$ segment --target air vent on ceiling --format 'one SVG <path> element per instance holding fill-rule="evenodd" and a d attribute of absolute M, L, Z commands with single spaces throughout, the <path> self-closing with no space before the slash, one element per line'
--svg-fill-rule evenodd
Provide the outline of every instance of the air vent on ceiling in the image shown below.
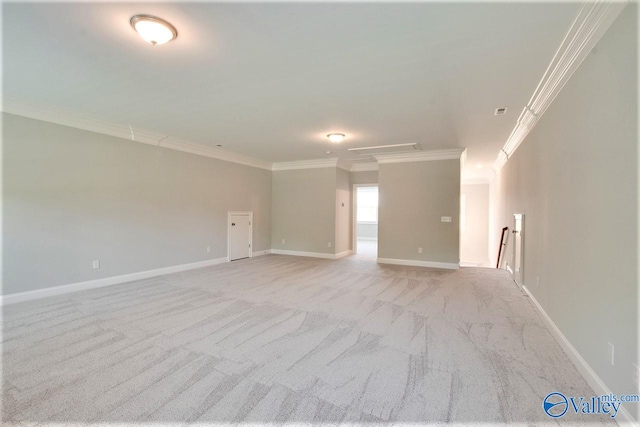
<path fill-rule="evenodd" d="M 504 115 L 506 113 L 507 109 L 507 107 L 500 107 L 502 108 L 497 108 L 494 113 L 495 116 Z"/>

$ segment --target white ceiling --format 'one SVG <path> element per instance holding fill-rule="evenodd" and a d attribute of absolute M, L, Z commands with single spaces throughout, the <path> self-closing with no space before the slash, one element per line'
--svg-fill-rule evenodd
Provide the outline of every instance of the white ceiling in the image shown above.
<path fill-rule="evenodd" d="M 507 138 L 581 5 L 577 3 L 465 3 L 353 4 L 145 3 L 5 3 L 3 14 L 3 62 L 4 94 L 19 100 L 60 107 L 105 120 L 140 127 L 207 146 L 224 145 L 225 150 L 272 162 L 303 160 L 329 157 L 358 158 L 346 148 L 401 143 L 418 142 L 423 150 L 466 146 L 468 175 L 487 171 Z M 141 13 L 152 14 L 168 20 L 178 28 L 179 37 L 165 46 L 148 46 L 129 26 L 130 16 Z M 339 145 L 332 145 L 325 136 L 329 132 L 345 132 L 348 138 Z M 505 116 L 493 116 L 494 108 L 508 106 Z"/>

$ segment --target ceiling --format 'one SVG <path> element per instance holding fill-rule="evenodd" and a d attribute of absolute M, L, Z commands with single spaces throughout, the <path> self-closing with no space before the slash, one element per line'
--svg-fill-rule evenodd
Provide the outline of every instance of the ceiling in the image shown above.
<path fill-rule="evenodd" d="M 581 4 L 577 3 L 420 3 L 390 4 L 370 3 L 280 4 L 258 3 L 5 3 L 3 14 L 3 71 L 4 95 L 24 101 L 60 107 L 100 119 L 135 126 L 207 146 L 223 145 L 225 150 L 271 162 L 293 161 L 335 157 L 350 159 L 361 157 L 346 148 L 417 142 L 423 150 L 467 146 L 467 177 L 488 171 L 563 38 Z M 170 21 L 178 30 L 178 38 L 168 44 L 154 47 L 145 43 L 129 26 L 130 16 L 141 13 L 154 14 Z M 330 143 L 325 134 L 332 132 L 344 132 L 348 137 L 338 145 Z M 509 107 L 504 116 L 492 115 L 497 107 Z"/>

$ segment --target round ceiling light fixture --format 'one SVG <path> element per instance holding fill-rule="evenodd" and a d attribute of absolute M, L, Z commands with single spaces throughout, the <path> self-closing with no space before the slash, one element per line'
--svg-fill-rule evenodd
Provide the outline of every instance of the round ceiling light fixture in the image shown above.
<path fill-rule="evenodd" d="M 130 24 L 143 39 L 154 46 L 164 44 L 176 38 L 177 36 L 177 31 L 173 25 L 163 19 L 150 15 L 144 15 L 142 14 L 133 16 L 130 20 Z"/>
<path fill-rule="evenodd" d="M 327 136 L 331 142 L 335 143 L 339 143 L 343 141 L 345 137 L 345 134 L 339 133 L 331 133 L 327 135 Z"/>

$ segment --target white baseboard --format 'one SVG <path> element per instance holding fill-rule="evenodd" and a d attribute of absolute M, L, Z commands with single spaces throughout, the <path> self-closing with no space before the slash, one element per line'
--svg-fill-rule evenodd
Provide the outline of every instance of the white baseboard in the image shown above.
<path fill-rule="evenodd" d="M 260 256 L 265 255 L 272 253 L 270 248 L 269 249 L 260 251 L 252 252 L 252 257 Z"/>
<path fill-rule="evenodd" d="M 377 258 L 377 262 L 383 264 L 388 264 L 408 266 L 426 267 L 430 268 L 451 269 L 455 270 L 459 269 L 459 264 L 453 263 L 447 263 L 426 261 L 412 260 L 399 259 L 381 258 Z"/>
<path fill-rule="evenodd" d="M 479 267 L 483 264 L 479 262 L 477 262 L 461 261 L 460 264 L 461 267 Z"/>
<path fill-rule="evenodd" d="M 275 254 L 296 256 L 311 257 L 329 259 L 334 259 L 335 254 L 321 253 L 310 252 L 298 251 L 285 250 L 277 249 L 271 249 L 271 253 Z"/>
<path fill-rule="evenodd" d="M 97 288 L 129 282 L 183 271 L 211 266 L 227 262 L 227 257 L 185 264 L 133 273 L 92 280 L 70 284 L 51 287 L 6 295 L 0 296 L 0 306 L 33 300 L 85 290 Z"/>
<path fill-rule="evenodd" d="M 271 253 L 273 254 L 308 257 L 311 257 L 327 259 L 335 259 L 343 257 L 348 255 L 353 251 L 345 251 L 338 254 L 319 253 L 313 252 L 296 251 L 276 249 L 271 249 Z"/>
<path fill-rule="evenodd" d="M 607 395 L 612 394 L 611 390 L 605 384 L 560 330 L 526 286 L 521 286 L 529 297 L 540 314 L 546 326 L 551 333 L 588 384 L 594 391 L 598 395 Z M 634 419 L 630 413 L 622 404 L 615 420 L 621 425 L 633 425 L 637 426 L 638 422 Z"/>
<path fill-rule="evenodd" d="M 345 257 L 350 255 L 354 252 L 352 250 L 349 250 L 345 251 L 338 253 L 334 255 L 334 259 L 337 259 Z"/>

